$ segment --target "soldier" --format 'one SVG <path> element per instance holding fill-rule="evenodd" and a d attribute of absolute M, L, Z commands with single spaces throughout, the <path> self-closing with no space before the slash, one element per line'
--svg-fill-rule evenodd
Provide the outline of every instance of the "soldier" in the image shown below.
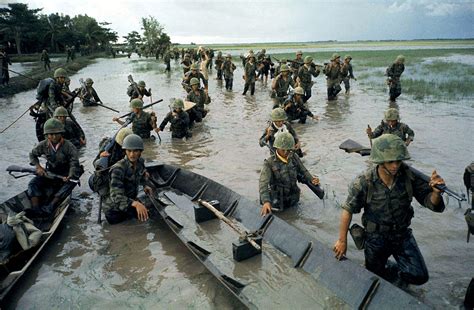
<path fill-rule="evenodd" d="M 268 75 L 270 70 L 270 67 L 274 65 L 275 64 L 271 61 L 271 57 L 272 56 L 268 55 L 261 61 L 261 68 L 260 73 L 261 71 L 262 81 L 265 76 L 264 83 L 267 83 L 268 79 Z"/>
<path fill-rule="evenodd" d="M 130 102 L 130 106 L 133 112 L 130 117 L 132 120 L 132 127 L 133 133 L 143 138 L 150 138 L 150 131 L 154 130 L 158 133 L 159 131 L 156 124 L 156 117 L 154 112 L 150 113 L 143 111 L 143 100 L 136 98 Z M 115 116 L 112 120 L 122 125 L 126 123 Z"/>
<path fill-rule="evenodd" d="M 303 102 L 304 90 L 300 87 L 296 87 L 294 91 L 294 95 L 289 97 L 284 103 L 283 107 L 288 117 L 289 121 L 292 121 L 298 119 L 300 124 L 305 124 L 308 116 L 315 120 L 320 119 L 316 116 L 308 109 L 307 104 Z"/>
<path fill-rule="evenodd" d="M 296 53 L 296 57 L 291 63 L 291 69 L 295 83 L 296 81 L 297 75 L 300 68 L 304 63 L 302 56 L 303 55 L 302 51 L 297 51 Z"/>
<path fill-rule="evenodd" d="M 182 62 L 181 60 L 181 64 L 183 69 L 183 74 L 186 75 L 186 74 L 190 69 L 190 65 L 191 67 L 192 62 L 188 53 L 187 52 L 184 56 Z"/>
<path fill-rule="evenodd" d="M 233 73 L 236 68 L 235 64 L 232 61 L 232 57 L 230 54 L 226 54 L 226 59 L 222 65 L 222 69 L 225 81 L 225 86 L 227 91 L 232 91 L 233 85 Z"/>
<path fill-rule="evenodd" d="M 8 66 L 13 64 L 12 63 L 4 47 L 0 45 L 0 66 L 1 64 L 0 73 L 0 85 L 8 85 L 9 83 L 9 73 Z"/>
<path fill-rule="evenodd" d="M 241 60 L 242 64 L 242 68 L 243 66 L 245 69 L 245 65 L 247 61 L 247 58 L 243 55 L 245 54 L 240 54 L 240 56 L 239 56 Z"/>
<path fill-rule="evenodd" d="M 36 165 L 37 176 L 32 179 L 29 183 L 27 193 L 30 198 L 32 207 L 28 212 L 28 216 L 34 217 L 51 216 L 63 198 L 70 193 L 76 184 L 69 180 L 76 180 L 80 177 L 81 173 L 79 165 L 77 150 L 71 142 L 63 138 L 64 126 L 59 120 L 53 118 L 46 121 L 44 125 L 44 133 L 46 139 L 37 144 L 32 150 L 29 155 L 31 165 Z M 45 169 L 40 163 L 39 157 L 45 156 L 47 161 Z M 45 199 L 53 192 L 55 197 L 47 204 Z M 57 177 L 51 177 L 48 172 L 57 175 Z"/>
<path fill-rule="evenodd" d="M 175 99 L 173 103 L 170 105 L 171 111 L 165 117 L 161 123 L 159 127 L 159 131 L 163 131 L 169 121 L 170 125 L 171 123 L 170 129 L 172 133 L 172 138 L 176 138 L 180 139 L 186 137 L 188 138 L 191 137 L 191 133 L 189 130 L 190 125 L 190 121 L 188 113 L 184 111 L 184 102 L 180 99 Z"/>
<path fill-rule="evenodd" d="M 327 92 L 328 100 L 335 100 L 337 97 L 337 95 L 342 89 L 340 85 L 341 81 L 341 65 L 339 60 L 340 56 L 336 53 L 334 53 L 331 58 L 331 62 L 325 66 L 324 71 L 323 71 L 326 76 L 327 86 Z"/>
<path fill-rule="evenodd" d="M 398 136 L 404 141 L 407 147 L 413 140 L 415 135 L 413 130 L 407 125 L 401 122 L 398 110 L 394 108 L 389 108 L 385 113 L 385 121 L 382 121 L 380 125 L 373 131 L 370 126 L 365 130 L 371 140 L 378 137 L 384 134 L 393 134 Z"/>
<path fill-rule="evenodd" d="M 102 103 L 96 91 L 92 86 L 94 82 L 91 78 L 87 78 L 85 82 L 85 87 L 81 88 L 81 90 L 80 97 L 84 107 L 91 106 L 97 106 L 97 103 Z"/>
<path fill-rule="evenodd" d="M 353 80 L 357 81 L 353 74 L 353 68 L 351 63 L 352 58 L 350 55 L 346 55 L 344 59 L 344 63 L 342 65 L 341 70 L 341 74 L 342 80 L 344 83 L 345 89 L 345 93 L 348 94 L 350 93 L 350 79 L 355 79 Z"/>
<path fill-rule="evenodd" d="M 304 89 L 305 94 L 303 98 L 305 104 L 312 95 L 311 89 L 314 83 L 311 76 L 316 77 L 319 75 L 320 71 L 318 67 L 313 66 L 312 62 L 313 58 L 310 56 L 306 56 L 304 60 L 304 64 L 299 68 L 297 75 L 297 81 L 298 85 Z"/>
<path fill-rule="evenodd" d="M 130 134 L 124 139 L 122 147 L 126 153 L 125 157 L 113 165 L 110 169 L 110 180 L 109 193 L 105 196 L 104 203 L 104 213 L 109 224 L 116 224 L 132 218 L 137 218 L 141 221 L 145 221 L 149 219 L 148 211 L 144 204 L 137 198 L 138 195 L 139 185 L 143 185 L 144 193 L 151 194 L 152 190 L 148 185 L 148 175 L 145 168 L 145 162 L 141 155 L 144 148 L 143 140 L 139 136 L 134 134 Z"/>
<path fill-rule="evenodd" d="M 51 70 L 50 63 L 51 63 L 50 58 L 48 53 L 45 48 L 42 52 L 40 60 L 43 61 L 44 65 L 44 69 L 45 71 L 49 71 Z"/>
<path fill-rule="evenodd" d="M 223 59 L 222 53 L 220 50 L 217 54 L 217 56 L 215 62 L 215 67 L 217 71 L 217 80 L 222 80 L 222 76 L 223 72 L 222 70 L 222 66 L 224 62 L 224 57 Z"/>
<path fill-rule="evenodd" d="M 435 212 L 444 212 L 445 206 L 440 191 L 434 187 L 445 182 L 434 170 L 428 183 L 413 174 L 407 165 L 402 162 L 410 158 L 407 148 L 401 139 L 395 135 L 387 134 L 374 140 L 370 158 L 375 165 L 357 177 L 349 187 L 349 194 L 346 201 L 342 206 L 342 211 L 339 232 L 339 238 L 335 244 L 334 249 L 337 258 L 341 259 L 345 254 L 347 249 L 347 234 L 353 213 L 359 213 L 363 207 L 362 223 L 365 228 L 365 267 L 370 271 L 393 283 L 402 287 L 408 284 L 422 285 L 428 281 L 428 272 L 421 253 L 409 227 L 414 213 L 411 204 L 413 197 L 423 206 Z M 388 259 L 392 254 L 397 263 L 389 262 Z"/>
<path fill-rule="evenodd" d="M 290 70 L 287 65 L 283 64 L 280 69 L 280 74 L 274 79 L 272 83 L 272 87 L 273 93 L 275 97 L 275 103 L 274 108 L 282 105 L 284 101 L 288 98 L 288 92 L 290 85 L 294 90 L 295 86 L 295 83 L 289 75 Z"/>
<path fill-rule="evenodd" d="M 192 126 L 194 122 L 201 122 L 204 117 L 206 117 L 208 111 L 205 109 L 205 105 L 210 104 L 210 99 L 207 93 L 200 87 L 200 81 L 196 78 L 192 78 L 190 82 L 191 90 L 188 94 L 186 100 L 197 104 L 189 111 L 190 125 Z"/>
<path fill-rule="evenodd" d="M 146 90 L 146 84 L 144 81 L 140 81 L 135 85 L 130 85 L 127 90 L 127 94 L 130 98 L 130 103 L 133 99 L 137 98 L 142 100 L 146 96 L 150 97 L 152 95 L 151 93 L 151 89 Z"/>
<path fill-rule="evenodd" d="M 170 67 L 171 55 L 171 51 L 168 49 L 167 49 L 164 55 L 163 60 L 166 66 L 165 71 L 170 72 L 171 68 Z"/>
<path fill-rule="evenodd" d="M 64 84 L 67 77 L 67 72 L 62 68 L 57 68 L 54 73 L 54 81 L 49 85 L 48 92 L 48 99 L 43 103 L 42 110 L 46 112 L 47 116 L 47 119 L 53 117 L 54 112 L 57 107 L 62 106 L 67 106 L 62 93 Z"/>
<path fill-rule="evenodd" d="M 269 158 L 264 161 L 264 165 L 261 172 L 259 180 L 259 185 L 260 203 L 262 204 L 261 213 L 262 216 L 272 213 L 272 209 L 282 210 L 296 205 L 299 201 L 300 195 L 300 191 L 296 181 L 305 179 L 315 185 L 319 184 L 319 177 L 312 176 L 304 166 L 300 159 L 293 153 L 295 142 L 292 135 L 286 131 L 277 135 L 274 145 L 276 150 Z"/>
<path fill-rule="evenodd" d="M 281 70 L 281 66 L 283 65 L 287 65 L 287 59 L 280 59 L 278 66 L 275 69 L 275 76 L 278 76 L 280 74 Z M 292 73 L 293 72 L 290 72 L 290 77 Z"/>
<path fill-rule="evenodd" d="M 114 140 L 110 137 L 103 138 L 99 145 L 99 151 L 94 161 L 94 167 L 97 160 L 101 158 L 108 157 L 108 161 L 109 167 L 113 165 L 120 160 L 123 159 L 126 154 L 124 149 L 122 149 L 123 141 L 127 136 L 133 133 L 132 129 L 125 127 L 120 129 L 116 135 Z M 110 148 L 106 149 L 107 146 L 112 143 L 113 142 Z M 101 168 L 107 168 L 106 166 Z"/>
<path fill-rule="evenodd" d="M 247 92 L 250 87 L 251 96 L 252 95 L 254 95 L 255 90 L 255 86 L 256 74 L 257 66 L 255 62 L 255 57 L 253 53 L 249 54 L 247 63 L 245 64 L 244 73 L 243 79 L 245 80 L 244 90 L 242 94 L 242 95 L 246 95 Z"/>
<path fill-rule="evenodd" d="M 399 97 L 401 93 L 402 88 L 401 87 L 400 77 L 404 71 L 404 65 L 405 57 L 402 55 L 398 55 L 394 63 L 386 69 L 386 75 L 388 76 L 387 83 L 389 86 L 389 93 L 391 101 L 395 101 L 397 97 Z"/>
<path fill-rule="evenodd" d="M 207 94 L 208 88 L 208 81 L 203 74 L 199 71 L 199 66 L 195 63 L 194 62 L 191 66 L 191 71 L 186 73 L 186 74 L 183 79 L 182 84 L 186 91 L 189 92 L 192 90 L 190 84 L 191 79 L 194 78 L 198 79 L 198 81 L 202 82 L 204 85 L 205 91 Z"/>
<path fill-rule="evenodd" d="M 271 121 L 268 125 L 261 137 L 259 141 L 261 147 L 268 145 L 272 153 L 274 149 L 274 144 L 275 138 L 279 133 L 289 132 L 292 136 L 294 140 L 294 151 L 299 155 L 297 156 L 303 157 L 303 153 L 301 149 L 298 137 L 296 133 L 289 122 L 287 122 L 287 116 L 285 112 L 282 108 L 274 108 L 271 113 Z"/>
<path fill-rule="evenodd" d="M 66 108 L 62 107 L 58 107 L 54 112 L 54 118 L 58 119 L 62 123 L 64 127 L 63 138 L 69 141 L 78 149 L 86 144 L 86 140 L 85 135 L 81 127 L 76 123 L 68 118 L 69 114 Z"/>

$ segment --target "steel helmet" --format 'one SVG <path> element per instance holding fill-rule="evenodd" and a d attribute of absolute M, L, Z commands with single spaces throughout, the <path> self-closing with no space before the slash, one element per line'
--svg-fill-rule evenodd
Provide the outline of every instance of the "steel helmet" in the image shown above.
<path fill-rule="evenodd" d="M 289 150 L 290 150 L 294 149 L 295 143 L 295 141 L 292 135 L 288 132 L 281 132 L 276 134 L 275 140 L 273 144 L 274 147 L 278 149 Z"/>
<path fill-rule="evenodd" d="M 314 59 L 310 56 L 306 56 L 304 59 L 304 64 L 310 64 L 313 60 Z"/>
<path fill-rule="evenodd" d="M 56 108 L 54 112 L 53 117 L 68 117 L 69 115 L 69 114 L 66 108 L 65 108 L 61 106 L 60 106 Z"/>
<path fill-rule="evenodd" d="M 286 64 L 282 64 L 280 68 L 280 72 L 288 72 L 289 70 L 288 66 Z"/>
<path fill-rule="evenodd" d="M 61 68 L 57 68 L 54 73 L 54 78 L 64 77 L 65 78 L 67 77 L 67 73 L 65 69 Z"/>
<path fill-rule="evenodd" d="M 303 52 L 302 51 L 298 51 L 297 50 L 296 55 L 303 55 Z"/>
<path fill-rule="evenodd" d="M 401 138 L 395 135 L 391 134 L 385 134 L 375 139 L 374 138 L 370 158 L 373 163 L 380 164 L 386 162 L 406 160 L 410 158 L 407 148 L 405 144 Z"/>
<path fill-rule="evenodd" d="M 141 137 L 137 135 L 132 133 L 133 134 L 130 134 L 123 140 L 122 149 L 129 150 L 144 150 L 144 145 L 143 141 Z"/>
<path fill-rule="evenodd" d="M 304 89 L 301 87 L 299 86 L 294 89 L 294 94 L 303 95 L 304 95 Z"/>
<path fill-rule="evenodd" d="M 346 55 L 344 59 L 352 59 L 352 56 L 350 55 Z"/>
<path fill-rule="evenodd" d="M 286 112 L 281 108 L 276 108 L 272 110 L 271 115 L 271 120 L 274 121 L 285 121 L 287 118 Z"/>
<path fill-rule="evenodd" d="M 142 109 L 143 107 L 143 101 L 140 99 L 136 98 L 132 100 L 131 99 L 130 106 L 132 108 L 137 108 Z"/>
<path fill-rule="evenodd" d="M 220 51 L 218 51 L 217 55 L 220 56 L 222 56 L 222 52 Z"/>
<path fill-rule="evenodd" d="M 184 103 L 182 99 L 175 99 L 171 105 L 171 108 L 174 109 L 184 109 Z"/>
<path fill-rule="evenodd" d="M 91 78 L 87 78 L 85 81 L 85 84 L 88 85 L 92 85 L 94 83 L 92 79 Z"/>
<path fill-rule="evenodd" d="M 192 79 L 191 77 L 190 83 L 191 87 L 193 85 L 200 84 L 200 83 L 199 79 L 198 79 L 194 77 Z"/>
<path fill-rule="evenodd" d="M 199 70 L 198 64 L 197 63 L 193 63 L 192 65 L 191 63 L 190 69 L 193 70 Z"/>
<path fill-rule="evenodd" d="M 123 144 L 123 142 L 126 137 L 131 134 L 133 134 L 133 131 L 129 128 L 125 127 L 120 129 L 115 138 L 116 143 L 118 143 L 121 147 Z"/>
<path fill-rule="evenodd" d="M 226 57 L 227 58 L 232 58 L 231 54 L 227 54 Z"/>
<path fill-rule="evenodd" d="M 406 58 L 402 55 L 398 55 L 395 61 L 398 62 L 404 63 L 405 59 Z"/>
<path fill-rule="evenodd" d="M 138 86 L 141 87 L 146 87 L 146 83 L 145 82 L 141 80 L 141 81 L 138 82 Z"/>
<path fill-rule="evenodd" d="M 63 133 L 64 133 L 64 125 L 58 120 L 54 118 L 50 118 L 45 122 L 43 130 L 44 135 L 50 134 Z"/>
<path fill-rule="evenodd" d="M 331 58 L 331 60 L 336 60 L 336 59 L 340 58 L 340 55 L 336 53 L 334 53 Z"/>
<path fill-rule="evenodd" d="M 385 120 L 387 121 L 398 120 L 396 121 L 400 120 L 399 111 L 397 109 L 393 108 L 389 108 L 385 113 Z"/>

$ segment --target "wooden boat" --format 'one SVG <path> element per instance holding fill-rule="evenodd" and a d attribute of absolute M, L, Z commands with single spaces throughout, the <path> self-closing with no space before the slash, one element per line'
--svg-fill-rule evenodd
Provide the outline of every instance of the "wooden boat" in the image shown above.
<path fill-rule="evenodd" d="M 146 167 L 156 188 L 154 192 L 146 201 L 147 206 L 156 208 L 169 227 L 187 247 L 218 280 L 248 308 L 298 308 L 305 309 L 336 308 L 387 309 L 420 308 L 428 308 L 412 296 L 348 259 L 341 261 L 336 260 L 331 250 L 314 238 L 300 231 L 275 215 L 260 216 L 260 206 L 226 187 L 203 176 L 166 164 L 149 163 Z M 256 232 L 255 241 L 262 245 L 262 253 L 240 261 L 234 259 L 236 250 L 246 241 L 239 241 L 238 236 L 228 225 L 217 219 L 204 220 L 197 200 L 213 201 L 212 205 L 241 228 L 249 232 Z"/>
<path fill-rule="evenodd" d="M 43 232 L 39 243 L 34 247 L 24 251 L 18 244 L 14 249 L 12 254 L 5 263 L 0 264 L 0 301 L 2 301 L 18 280 L 24 275 L 46 245 L 55 232 L 62 221 L 70 205 L 70 194 L 59 205 L 52 220 L 35 220 L 33 224 Z M 12 212 L 17 213 L 31 208 L 30 200 L 25 191 L 7 200 L 0 204 L 0 216 L 5 223 L 7 215 Z"/>

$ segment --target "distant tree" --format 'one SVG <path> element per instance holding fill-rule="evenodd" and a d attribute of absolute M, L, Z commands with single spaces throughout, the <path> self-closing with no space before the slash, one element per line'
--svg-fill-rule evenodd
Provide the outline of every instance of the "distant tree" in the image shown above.
<path fill-rule="evenodd" d="M 28 4 L 16 3 L 8 4 L 8 8 L 0 8 L 0 32 L 6 32 L 14 39 L 18 54 L 21 54 L 22 50 L 22 41 L 32 35 L 35 31 L 35 24 L 37 24 L 38 18 L 37 13 L 43 9 L 28 9 Z"/>
<path fill-rule="evenodd" d="M 141 43 L 142 39 L 140 35 L 137 31 L 133 31 L 129 33 L 127 34 L 129 35 L 123 37 L 126 41 L 130 49 L 134 50 L 138 47 L 136 46 Z"/>
<path fill-rule="evenodd" d="M 168 35 L 163 32 L 164 28 L 154 17 L 150 16 L 147 18 L 142 18 L 142 29 L 144 30 L 143 37 L 143 43 L 149 51 L 154 51 L 161 50 L 170 44 L 170 39 Z"/>

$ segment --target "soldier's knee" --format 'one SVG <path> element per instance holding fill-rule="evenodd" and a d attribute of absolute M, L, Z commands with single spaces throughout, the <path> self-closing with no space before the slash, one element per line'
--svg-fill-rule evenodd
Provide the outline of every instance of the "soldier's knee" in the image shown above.
<path fill-rule="evenodd" d="M 407 283 L 415 285 L 421 285 L 426 283 L 429 279 L 429 275 L 427 270 L 421 270 L 421 269 L 416 271 L 409 274 L 405 274 L 403 273 L 401 274 L 401 278 L 407 282 Z"/>

